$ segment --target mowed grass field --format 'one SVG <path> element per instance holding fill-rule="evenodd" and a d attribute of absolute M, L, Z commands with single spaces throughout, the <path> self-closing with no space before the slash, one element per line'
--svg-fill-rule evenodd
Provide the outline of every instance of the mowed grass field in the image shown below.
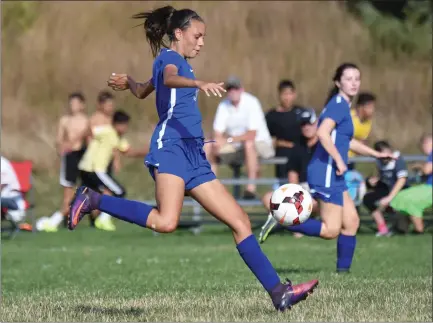
<path fill-rule="evenodd" d="M 1 321 L 92 321 L 96 322 L 117 321 L 267 321 L 271 322 L 304 321 L 432 321 L 432 236 L 401 236 L 389 238 L 376 238 L 371 235 L 360 234 L 352 273 L 348 275 L 335 275 L 336 242 L 309 238 L 294 239 L 290 234 L 275 234 L 262 247 L 281 276 L 299 282 L 318 277 L 320 285 L 313 295 L 290 311 L 283 313 L 275 312 L 268 296 L 240 258 L 228 231 L 221 228 L 206 229 L 199 235 L 180 230 L 172 234 L 154 236 L 151 232 L 132 225 L 117 222 L 118 230 L 112 233 L 90 229 L 86 218 L 75 232 L 61 230 L 56 233 L 21 233 L 13 240 L 2 242 L 2 298 Z"/>

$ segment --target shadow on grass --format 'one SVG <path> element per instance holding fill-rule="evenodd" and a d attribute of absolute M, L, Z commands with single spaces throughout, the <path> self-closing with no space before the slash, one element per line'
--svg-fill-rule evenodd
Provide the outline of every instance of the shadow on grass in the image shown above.
<path fill-rule="evenodd" d="M 322 271 L 323 271 L 323 269 L 315 268 L 288 268 L 276 267 L 275 269 L 279 275 L 296 274 L 307 274 L 318 273 Z"/>
<path fill-rule="evenodd" d="M 135 307 L 120 308 L 91 306 L 87 305 L 80 305 L 76 306 L 75 311 L 87 314 L 102 314 L 114 316 L 117 315 L 139 315 L 143 313 L 143 309 Z"/>

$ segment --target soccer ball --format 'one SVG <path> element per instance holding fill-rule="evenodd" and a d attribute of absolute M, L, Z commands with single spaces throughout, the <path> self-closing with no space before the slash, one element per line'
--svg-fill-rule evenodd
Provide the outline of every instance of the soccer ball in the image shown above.
<path fill-rule="evenodd" d="M 313 202 L 310 193 L 297 184 L 286 184 L 281 186 L 272 193 L 270 204 L 271 214 L 281 225 L 290 226 L 300 224 L 306 221 L 310 217 L 313 206 Z"/>

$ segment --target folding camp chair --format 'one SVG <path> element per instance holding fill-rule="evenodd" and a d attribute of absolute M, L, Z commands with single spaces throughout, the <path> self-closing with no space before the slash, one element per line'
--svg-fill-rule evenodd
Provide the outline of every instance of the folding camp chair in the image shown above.
<path fill-rule="evenodd" d="M 31 220 L 31 231 L 35 232 L 35 216 L 33 211 L 34 205 L 34 196 L 32 179 L 32 175 L 33 165 L 31 161 L 23 161 L 21 162 L 10 162 L 13 168 L 18 179 L 20 187 L 20 191 L 23 196 L 25 202 L 26 218 L 29 217 Z M 25 223 L 19 224 L 7 219 L 7 208 L 2 207 L 1 212 L 2 220 L 8 221 L 10 225 L 5 227 L 2 224 L 1 232 L 9 232 L 9 238 L 13 238 L 17 232 L 24 228 L 27 232 L 29 225 L 25 226 Z"/>

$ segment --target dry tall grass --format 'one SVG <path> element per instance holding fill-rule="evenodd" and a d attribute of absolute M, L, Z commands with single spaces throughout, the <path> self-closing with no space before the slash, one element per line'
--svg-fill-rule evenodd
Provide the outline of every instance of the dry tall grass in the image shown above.
<path fill-rule="evenodd" d="M 192 64 L 199 78 L 218 81 L 225 80 L 228 75 L 235 74 L 241 77 L 247 90 L 258 96 L 262 101 L 264 110 L 268 110 L 276 101 L 276 86 L 280 78 L 293 78 L 299 86 L 299 102 L 320 109 L 326 95 L 334 69 L 341 61 L 353 61 L 361 66 L 363 77 L 362 89 L 375 91 L 379 96 L 378 111 L 372 138 L 388 138 L 399 148 L 408 148 L 420 133 L 432 127 L 431 102 L 432 74 L 430 62 L 392 61 L 386 53 L 371 53 L 371 41 L 367 30 L 351 16 L 346 13 L 342 4 L 337 2 L 286 1 L 282 2 L 246 2 L 242 1 L 198 2 L 174 2 L 176 7 L 189 7 L 198 11 L 207 22 L 207 36 L 203 53 Z M 79 89 L 85 92 L 89 100 L 89 110 L 93 111 L 96 93 L 105 86 L 107 78 L 111 72 L 126 72 L 142 80 L 148 78 L 151 72 L 152 58 L 141 28 L 130 28 L 138 22 L 128 18 L 134 13 L 163 5 L 162 1 L 134 2 L 44 2 L 39 9 L 41 13 L 31 28 L 22 35 L 8 48 L 3 48 L 2 74 L 2 153 L 15 158 L 33 158 L 38 165 L 48 167 L 54 162 L 53 138 L 56 118 L 63 112 L 68 92 Z M 145 131 L 157 120 L 153 100 L 136 101 L 127 93 L 118 93 L 119 106 L 126 108 L 135 115 L 134 126 Z M 209 130 L 218 100 L 201 95 L 200 106 L 203 113 L 205 128 Z"/>

